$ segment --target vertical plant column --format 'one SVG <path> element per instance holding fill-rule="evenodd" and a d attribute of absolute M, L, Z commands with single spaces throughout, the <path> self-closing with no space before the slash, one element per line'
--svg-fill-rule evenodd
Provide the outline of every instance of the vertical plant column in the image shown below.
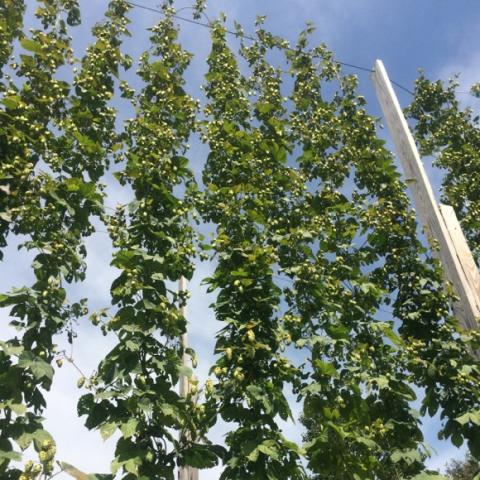
<path fill-rule="evenodd" d="M 364 100 L 355 93 L 356 81 L 351 77 L 340 77 L 329 53 L 320 50 L 321 65 L 311 67 L 307 58 L 292 53 L 291 60 L 297 74 L 294 119 L 295 131 L 303 146 L 303 154 L 298 161 L 310 184 L 318 185 L 316 193 L 306 195 L 309 231 L 319 242 L 314 248 L 316 261 L 308 259 L 287 270 L 296 275 L 296 303 L 301 318 L 311 330 L 301 342 L 312 349 L 312 383 L 305 385 L 305 421 L 309 431 L 308 455 L 312 469 L 318 474 L 349 475 L 360 478 L 421 474 L 427 450 L 423 447 L 419 422 L 410 408 L 415 397 L 411 385 L 429 386 L 422 411 L 442 405 L 443 413 L 459 435 L 460 426 L 456 416 L 468 424 L 474 406 L 471 402 L 478 388 L 477 373 L 468 354 L 468 339 L 456 337 L 454 324 L 448 314 L 448 298 L 442 290 L 438 268 L 431 259 L 422 259 L 423 249 L 416 237 L 415 219 L 391 157 L 376 137 L 374 120 L 363 109 Z M 468 370 L 469 392 L 459 384 L 453 389 L 448 377 L 455 378 L 464 369 Z M 340 82 L 340 91 L 329 101 L 325 99 L 325 83 L 336 78 Z M 466 399 L 457 404 L 454 412 L 452 390 L 462 391 Z M 389 321 L 380 321 L 390 303 L 393 307 Z M 429 382 L 420 372 L 429 370 L 433 378 Z M 464 428 L 462 433 L 472 439 L 472 433 Z M 303 250 L 301 243 L 295 243 L 299 252 Z M 315 80 L 319 66 L 321 76 Z"/>
<path fill-rule="evenodd" d="M 105 15 L 106 19 L 92 28 L 94 40 L 88 45 L 86 54 L 82 59 L 80 67 L 74 69 L 73 92 L 70 98 L 69 112 L 57 124 L 64 134 L 58 137 L 55 152 L 50 161 L 54 169 L 57 164 L 69 175 L 85 182 L 91 188 L 101 189 L 103 187 L 98 182 L 110 165 L 111 160 L 119 158 L 122 146 L 120 134 L 116 130 L 117 109 L 111 104 L 116 91 L 116 86 L 122 88 L 126 83 L 120 79 L 122 70 L 128 70 L 132 64 L 132 58 L 127 54 L 123 53 L 121 48 L 124 37 L 131 37 L 128 27 L 130 23 L 127 14 L 131 8 L 127 2 L 122 0 L 111 1 Z"/>
<path fill-rule="evenodd" d="M 303 470 L 299 461 L 299 447 L 284 438 L 277 424 L 277 418 L 287 419 L 291 414 L 282 388 L 296 376 L 296 370 L 280 352 L 278 308 L 281 292 L 272 279 L 273 268 L 279 258 L 269 241 L 269 217 L 280 194 L 279 174 L 273 175 L 285 159 L 284 145 L 263 138 L 265 133 L 251 125 L 251 106 L 247 96 L 248 86 L 244 77 L 240 75 L 235 57 L 226 42 L 224 25 L 219 21 L 212 27 L 212 48 L 208 61 L 206 93 L 209 102 L 206 108 L 205 140 L 211 149 L 204 172 L 205 196 L 202 212 L 204 220 L 217 225 L 216 239 L 211 243 L 218 263 L 213 277 L 207 280 L 212 290 L 218 288 L 219 293 L 214 307 L 217 319 L 225 324 L 217 336 L 216 353 L 220 356 L 212 370 L 218 380 L 213 393 L 218 402 L 218 410 L 224 421 L 234 423 L 226 437 L 227 451 L 222 479 L 279 478 L 303 478 Z M 280 110 L 275 75 L 270 76 L 266 70 L 261 95 L 271 97 L 272 110 Z M 272 121 L 281 132 L 284 127 L 273 114 Z M 270 79 L 273 83 L 271 90 L 265 89 Z M 263 98 L 266 104 L 271 99 Z"/>
<path fill-rule="evenodd" d="M 289 216 L 299 223 L 290 233 L 292 242 L 279 263 L 294 282 L 294 288 L 287 296 L 291 306 L 290 321 L 299 324 L 297 346 L 307 346 L 311 352 L 309 376 L 300 393 L 304 400 L 304 422 L 307 428 L 307 455 L 312 471 L 321 477 L 360 479 L 413 476 L 424 469 L 423 461 L 426 455 L 418 420 L 410 408 L 415 397 L 402 357 L 403 344 L 392 320 L 382 321 L 379 309 L 390 301 L 393 290 L 381 275 L 389 258 L 409 231 L 411 216 L 404 214 L 408 203 L 391 158 L 375 135 L 374 121 L 363 110 L 364 100 L 355 93 L 356 81 L 353 77 L 342 77 L 330 53 L 323 47 L 306 50 L 306 32 L 288 56 L 295 82 L 292 100 L 295 106 L 292 115 L 293 134 L 303 152 L 297 159 L 299 169 L 309 187 Z"/>
<path fill-rule="evenodd" d="M 7 152 L 12 139 L 16 136 L 16 129 L 6 126 L 14 120 L 7 111 L 9 103 L 11 107 L 15 105 L 6 98 L 5 92 L 9 87 L 9 76 L 5 71 L 8 66 L 9 59 L 13 51 L 14 41 L 23 35 L 23 18 L 25 7 L 24 1 L 12 1 L 4 1 L 0 7 L 0 102 L 3 108 L 0 111 L 0 120 L 2 124 L 0 132 L 0 148 L 3 153 L 5 159 L 9 158 Z M 0 172 L 0 249 L 6 245 L 6 238 L 9 229 L 10 217 L 8 213 L 10 201 L 8 197 L 10 192 L 10 176 L 2 167 Z M 0 250 L 0 261 L 3 257 L 3 252 Z M 11 157 L 13 151 L 9 151 Z M 17 148 L 17 151 L 22 151 Z"/>
<path fill-rule="evenodd" d="M 36 280 L 32 288 L 24 287 L 0 296 L 1 306 L 11 306 L 12 324 L 20 333 L 10 341 L 2 343 L 0 353 L 2 364 L 1 382 L 5 387 L 1 393 L 2 411 L 0 418 L 0 466 L 6 478 L 17 478 L 23 472 L 8 467 L 9 460 L 20 460 L 20 456 L 14 449 L 12 440 L 23 450 L 33 443 L 39 454 L 39 463 L 27 462 L 22 478 L 34 478 L 41 473 L 47 478 L 53 473 L 55 445 L 50 435 L 43 430 L 41 414 L 45 407 L 44 391 L 50 389 L 54 373 L 51 364 L 57 355 L 54 336 L 67 330 L 70 342 L 74 334 L 72 323 L 86 313 L 85 301 L 69 305 L 66 296 L 65 283 L 83 280 L 85 273 L 85 247 L 82 239 L 93 232 L 89 217 L 102 211 L 102 194 L 96 184 L 83 176 L 88 166 L 96 162 L 97 180 L 105 165 L 104 152 L 100 156 L 92 151 L 77 152 L 78 144 L 72 144 L 69 154 L 77 157 L 76 172 L 71 171 L 61 145 L 72 132 L 68 132 L 64 120 L 69 115 L 73 126 L 80 124 L 82 115 L 73 106 L 76 97 L 70 95 L 70 85 L 56 78 L 55 71 L 73 58 L 67 34 L 67 23 L 74 26 L 80 22 L 77 2 L 64 2 L 42 2 L 36 13 L 45 30 L 34 30 L 31 38 L 23 38 L 20 46 L 34 55 L 23 55 L 21 63 L 13 67 L 19 77 L 24 77 L 25 81 L 19 88 L 11 84 L 6 94 L 10 102 L 5 105 L 17 121 L 12 127 L 18 132 L 9 141 L 8 146 L 12 149 L 3 165 L 14 173 L 20 168 L 21 176 L 9 175 L 9 196 L 13 198 L 8 210 L 13 233 L 28 236 L 22 247 L 38 252 L 32 265 Z M 100 149 L 102 143 L 109 143 L 110 128 L 108 123 L 100 136 L 95 136 L 89 132 L 84 134 L 84 140 Z M 100 125 L 103 120 L 100 109 L 105 95 L 99 90 L 95 98 L 82 106 L 87 112 L 94 102 L 97 106 L 96 115 L 92 116 L 92 123 Z M 126 3 L 115 1 L 110 3 L 109 14 L 112 22 L 122 23 L 120 19 L 126 11 L 121 12 L 118 6 Z M 91 50 L 84 61 L 84 75 L 92 59 Z M 107 23 L 97 28 L 97 33 L 109 28 Z M 119 28 L 116 35 L 120 37 L 124 32 Z"/>
<path fill-rule="evenodd" d="M 172 9 L 165 7 L 165 18 L 152 28 L 151 49 L 142 55 L 138 72 L 145 85 L 137 96 L 127 85 L 123 86 L 124 95 L 133 99 L 137 114 L 127 125 L 125 135 L 125 169 L 117 175 L 121 184 L 132 187 L 135 197 L 126 210 L 122 205 L 108 220 L 108 227 L 116 249 L 112 264 L 122 271 L 111 287 L 112 301 L 117 310 L 104 328 L 117 336 L 119 342 L 100 364 L 97 372 L 89 382 L 92 392 L 83 396 L 79 403 L 79 413 L 86 416 L 86 425 L 89 429 L 98 428 L 105 439 L 118 430 L 120 434 L 112 467 L 113 473 L 120 472 L 123 478 L 157 478 L 174 479 L 176 465 L 213 466 L 216 462 L 206 447 L 197 444 L 196 423 L 203 410 L 194 403 L 192 395 L 182 398 L 175 389 L 181 374 L 191 376 L 191 370 L 182 365 L 183 349 L 179 338 L 186 330 L 186 321 L 179 310 L 189 295 L 187 291 L 176 293 L 177 280 L 183 276 L 190 279 L 193 272 L 194 234 L 190 224 L 191 198 L 196 186 L 185 155 L 188 139 L 194 128 L 198 105 L 184 90 L 184 73 L 190 62 L 190 55 L 177 42 L 178 31 L 172 20 Z"/>
<path fill-rule="evenodd" d="M 55 78 L 56 70 L 65 65 L 67 56 L 71 53 L 65 27 L 57 29 L 53 23 L 60 14 L 61 6 L 59 2 L 46 6 L 41 2 L 36 14 L 38 21 L 42 23 L 44 28 L 34 30 L 29 38 L 22 33 L 22 17 L 24 6 L 23 2 L 18 2 L 15 7 L 12 2 L 7 2 L 3 7 L 2 28 L 3 42 L 7 44 L 2 51 L 6 54 L 2 61 L 2 69 L 9 67 L 10 74 L 4 75 L 1 82 L 2 124 L 0 139 L 4 159 L 0 167 L 0 247 L 5 247 L 8 231 L 12 228 L 21 206 L 32 201 L 31 177 L 33 169 L 46 150 L 46 142 L 49 137 L 48 124 L 52 118 L 59 115 L 65 108 L 65 98 L 68 93 L 61 89 Z M 15 57 L 8 63 L 14 47 L 13 42 L 20 38 L 20 47 L 23 52 L 19 60 Z M 19 86 L 20 78 L 24 81 L 24 85 Z"/>
<path fill-rule="evenodd" d="M 439 437 L 450 440 L 457 448 L 466 442 L 474 458 L 480 458 L 480 404 L 478 400 L 480 389 L 480 370 L 477 359 L 470 353 L 478 350 L 480 343 L 479 331 L 463 332 L 449 310 L 453 300 L 453 292 L 443 288 L 443 276 L 439 262 L 431 258 L 422 259 L 418 254 L 423 252 L 416 236 L 413 212 L 410 212 L 408 235 L 401 247 L 394 252 L 384 271 L 393 286 L 398 286 L 397 298 L 393 304 L 395 316 L 402 321 L 399 331 L 406 344 L 404 354 L 411 381 L 425 389 L 425 396 L 422 402 L 421 413 L 432 416 L 439 412 L 442 419 Z M 417 119 L 416 134 L 423 154 L 439 153 L 438 161 L 447 171 L 444 183 L 444 195 L 447 202 L 453 204 L 462 220 L 472 248 L 476 249 L 475 210 L 475 184 L 466 180 L 475 169 L 476 156 L 470 149 L 476 142 L 474 121 L 469 111 L 463 112 L 457 110 L 458 105 L 453 97 L 454 83 L 444 92 L 440 83 L 432 84 L 421 76 L 417 84 L 417 97 L 409 109 L 410 115 Z M 390 228 L 384 224 L 384 237 Z"/>
<path fill-rule="evenodd" d="M 5 0 L 0 7 L 0 79 L 5 75 L 4 69 L 8 62 L 13 50 L 13 44 L 14 40 L 22 36 L 23 18 L 25 7 L 25 2 L 21 0 L 17 1 L 13 0 Z M 0 85 L 0 91 L 3 91 L 3 85 Z"/>
<path fill-rule="evenodd" d="M 40 6 L 37 15 L 45 30 L 34 30 L 30 38 L 21 35 L 21 48 L 26 52 L 21 57 L 21 63 L 12 62 L 11 67 L 16 77 L 25 79 L 23 85 L 17 86 L 11 78 L 6 77 L 7 82 L 2 101 L 5 108 L 2 115 L 13 120 L 2 129 L 2 143 L 5 147 L 5 157 L 1 167 L 2 191 L 5 201 L 2 206 L 3 231 L 11 230 L 15 233 L 23 233 L 30 237 L 23 246 L 29 249 L 38 248 L 39 252 L 35 260 L 36 281 L 32 288 L 17 289 L 7 294 L 2 294 L 0 300 L 2 306 L 12 306 L 11 314 L 15 319 L 10 323 L 19 330 L 20 335 L 1 345 L 2 376 L 2 411 L 0 415 L 0 469 L 4 478 L 18 478 L 21 472 L 15 468 L 9 468 L 9 460 L 21 460 L 21 455 L 14 449 L 13 440 L 22 449 L 26 448 L 35 440 L 35 447 L 40 450 L 41 442 L 48 440 L 47 434 L 42 430 L 40 413 L 46 405 L 42 391 L 50 388 L 54 370 L 50 364 L 54 357 L 52 336 L 61 329 L 72 313 L 63 306 L 65 291 L 59 287 L 60 263 L 57 258 L 42 272 L 40 263 L 52 254 L 50 228 L 56 228 L 45 222 L 45 216 L 56 220 L 63 215 L 54 205 L 41 204 L 41 188 L 46 181 L 34 173 L 34 166 L 39 163 L 50 145 L 49 123 L 64 112 L 67 92 L 53 88 L 56 70 L 64 65 L 69 47 L 65 28 L 57 30 L 51 20 L 60 15 L 61 5 L 55 4 L 49 8 Z M 47 475 L 53 467 L 51 454 L 42 456 L 43 464 L 35 467 Z"/>

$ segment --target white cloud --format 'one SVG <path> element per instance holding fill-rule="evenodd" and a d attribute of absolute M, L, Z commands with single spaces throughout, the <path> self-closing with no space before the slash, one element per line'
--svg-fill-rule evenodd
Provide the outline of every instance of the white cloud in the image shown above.
<path fill-rule="evenodd" d="M 465 38 L 459 43 L 455 57 L 449 59 L 436 73 L 436 77 L 446 80 L 458 75 L 459 86 L 458 91 L 461 92 L 458 97 L 461 101 L 462 105 L 470 107 L 475 111 L 480 111 L 480 99 L 473 98 L 469 93 L 470 87 L 475 84 L 480 82 L 480 52 L 477 48 L 472 48 L 472 32 L 466 32 Z M 476 32 L 480 31 L 480 19 L 476 26 Z M 476 41 L 476 35 L 473 35 L 473 36 Z"/>

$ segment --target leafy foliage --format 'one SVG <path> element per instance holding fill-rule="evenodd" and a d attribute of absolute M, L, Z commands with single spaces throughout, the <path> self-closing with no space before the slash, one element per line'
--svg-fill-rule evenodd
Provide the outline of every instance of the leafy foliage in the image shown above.
<path fill-rule="evenodd" d="M 14 40 L 22 36 L 23 18 L 25 7 L 24 1 L 6 0 L 0 7 L 0 78 L 3 78 L 4 74 L 4 68 L 7 64 L 13 49 L 13 44 Z M 3 94 L 5 84 L 1 84 L 0 90 Z"/>
<path fill-rule="evenodd" d="M 212 29 L 212 50 L 208 59 L 209 68 L 205 90 L 209 102 L 205 109 L 206 118 L 204 137 L 211 150 L 202 176 L 206 188 L 201 210 L 204 220 L 217 224 L 217 236 L 211 246 L 218 263 L 214 276 L 207 280 L 211 290 L 219 288 L 215 310 L 217 319 L 226 324 L 217 336 L 216 351 L 220 356 L 212 370 L 218 380 L 214 391 L 219 413 L 225 421 L 238 423 L 238 427 L 227 434 L 226 441 L 229 448 L 222 479 L 273 478 L 303 478 L 299 447 L 284 438 L 276 422 L 277 415 L 285 420 L 292 414 L 282 388 L 298 375 L 296 368 L 280 353 L 284 334 L 276 311 L 280 302 L 280 289 L 274 284 L 273 269 L 279 257 L 269 240 L 275 229 L 275 219 L 283 215 L 279 201 L 286 152 L 282 137 L 285 127 L 280 118 L 283 112 L 277 72 L 267 64 L 263 57 L 265 49 L 259 45 L 245 55 L 254 70 L 252 85 L 240 74 L 235 56 L 227 45 L 224 26 L 218 21 Z M 248 97 L 248 87 L 259 89 L 258 100 L 254 107 L 260 126 L 256 127 L 249 119 L 253 112 Z M 268 122 L 263 108 L 268 108 L 270 113 Z"/>
<path fill-rule="evenodd" d="M 422 249 L 416 238 L 414 217 L 408 209 L 408 201 L 391 157 L 376 137 L 374 120 L 363 109 L 364 100 L 355 93 L 356 81 L 353 77 L 342 77 L 329 52 L 322 47 L 300 54 L 296 50 L 288 56 L 296 77 L 292 100 L 295 106 L 292 123 L 295 139 L 303 151 L 297 162 L 305 183 L 311 186 L 287 218 L 296 220 L 296 238 L 285 249 L 288 253 L 280 264 L 295 286 L 287 295 L 291 309 L 289 319 L 298 321 L 297 346 L 311 349 L 309 379 L 299 392 L 304 399 L 304 417 L 307 428 L 307 456 L 313 471 L 331 478 L 409 477 L 421 472 L 427 452 L 423 446 L 418 418 L 410 407 L 415 395 L 411 384 L 422 384 L 411 363 L 410 353 L 422 335 L 421 322 L 438 324 L 429 331 L 429 338 L 436 337 L 433 331 L 443 324 L 448 307 L 437 270 L 430 260 L 420 261 Z M 420 311 L 427 306 L 425 295 L 428 284 L 432 297 L 439 299 L 433 310 Z M 339 82 L 330 101 L 323 91 L 325 84 Z M 383 310 L 391 304 L 390 320 L 380 320 Z M 446 327 L 451 340 L 456 336 L 455 326 Z M 306 37 L 301 37 L 296 49 L 305 48 Z"/>
<path fill-rule="evenodd" d="M 192 55 L 181 48 L 171 0 L 164 3 L 162 20 L 151 29 L 150 47 L 140 58 L 137 75 L 142 87 L 137 94 L 122 75 L 134 62 L 123 50 L 130 6 L 125 0 L 111 0 L 104 21 L 92 28 L 94 38 L 74 73 L 72 85 L 61 79 L 61 69 L 75 63 L 68 32 L 81 21 L 75 0 L 43 0 L 36 11 L 40 27 L 27 36 L 22 33 L 23 3 L 6 1 L 0 7 L 1 76 L 0 91 L 0 128 L 0 246 L 5 246 L 9 234 L 26 236 L 22 247 L 35 252 L 33 284 L 0 295 L 0 306 L 11 308 L 12 324 L 19 334 L 0 345 L 0 474 L 4 479 L 27 480 L 53 475 L 56 443 L 42 427 L 45 391 L 51 387 L 57 353 L 53 337 L 63 332 L 73 342 L 73 323 L 87 314 L 87 300 L 69 303 L 66 286 L 85 279 L 85 238 L 94 233 L 92 218 L 100 218 L 106 225 L 115 249 L 112 264 L 120 273 L 111 286 L 112 307 L 91 314 L 91 322 L 118 340 L 90 378 L 80 377 L 78 387 L 87 390 L 78 402 L 78 414 L 105 439 L 118 436 L 111 474 L 126 479 L 174 478 L 177 467 L 209 468 L 223 461 L 222 479 L 307 479 L 304 460 L 317 479 L 441 479 L 423 465 L 430 451 L 424 446 L 419 413 L 411 409 L 419 388 L 425 391 L 420 414 L 441 414 L 440 436 L 459 446 L 466 440 L 474 457 L 480 458 L 480 369 L 470 353 L 480 347 L 479 332 L 461 332 L 448 307 L 452 297 L 443 289 L 441 268 L 417 239 L 415 218 L 392 157 L 376 134 L 375 119 L 368 115 L 354 76 L 344 76 L 326 46 L 310 47 L 308 26 L 293 46 L 265 30 L 260 16 L 254 41 L 240 37 L 238 52 L 228 43 L 224 17 L 212 23 L 204 108 L 186 92 L 185 77 Z M 478 239 L 477 185 L 467 181 L 475 174 L 478 121 L 456 103 L 453 85 L 432 84 L 421 76 L 410 113 L 417 121 L 417 138 L 424 154 L 438 153 L 438 163 L 447 170 L 443 193 L 460 215 L 474 249 Z M 217 266 L 207 284 L 217 295 L 213 308 L 223 326 L 217 335 L 215 361 L 201 401 L 193 372 L 181 362 L 195 353 L 181 346 L 187 323 L 180 310 L 190 295 L 171 286 L 182 277 L 192 278 L 198 240 L 194 225 L 197 213 L 215 229 L 215 239 L 199 245 Z M 120 185 L 133 192 L 134 200 L 106 214 L 102 178 L 114 162 L 121 170 L 115 173 Z M 284 437 L 278 421 L 293 419 L 291 396 L 302 404 L 306 443 L 302 447 Z M 202 173 L 203 191 L 195 182 L 187 152 L 189 138 L 197 133 L 210 150 Z M 133 106 L 136 115 L 119 133 L 113 101 L 119 95 Z M 210 444 L 207 433 L 219 418 L 230 424 L 224 447 Z M 38 452 L 38 462 L 27 462 L 22 470 L 11 466 L 31 444 Z M 175 391 L 180 376 L 190 377 L 190 393 L 184 398 Z M 86 475 L 68 464 L 60 463 L 62 470 L 82 479 Z M 195 2 L 194 18 L 204 13 L 205 2 Z M 9 62 L 16 40 L 21 56 Z"/>
<path fill-rule="evenodd" d="M 165 8 L 166 18 L 152 28 L 151 42 L 153 48 L 142 55 L 138 73 L 145 86 L 137 96 L 124 82 L 122 86 L 123 95 L 133 100 L 137 111 L 136 119 L 128 123 L 124 137 L 125 169 L 116 175 L 122 185 L 130 184 L 136 199 L 126 207 L 120 205 L 115 215 L 105 218 L 116 250 L 112 264 L 122 272 L 111 286 L 112 302 L 118 308 L 103 328 L 116 334 L 119 342 L 101 363 L 96 374 L 90 381 L 93 392 L 82 396 L 78 406 L 80 415 L 87 415 L 86 427 L 99 429 L 104 439 L 118 430 L 120 434 L 112 467 L 113 474 L 121 469 L 125 478 L 160 478 L 173 479 L 176 465 L 185 463 L 200 467 L 205 466 L 207 447 L 199 445 L 194 426 L 204 413 L 191 397 L 183 399 L 174 390 L 182 370 L 182 358 L 184 353 L 179 338 L 185 331 L 185 320 L 178 308 L 186 302 L 187 292 L 178 294 L 170 288 L 168 282 L 192 276 L 193 232 L 189 224 L 191 200 L 195 185 L 185 157 L 186 143 L 194 126 L 197 104 L 183 89 L 183 75 L 191 56 L 176 43 L 177 31 L 172 22 L 171 9 Z M 182 186 L 186 196 L 182 199 L 174 193 Z M 208 467 L 217 462 L 215 456 L 207 461 Z M 180 442 L 171 432 L 182 432 Z M 92 319 L 98 323 L 98 313 Z"/>
<path fill-rule="evenodd" d="M 68 83 L 57 79 L 57 72 L 62 66 L 73 61 L 67 26 L 79 23 L 77 2 L 60 2 L 41 2 L 36 14 L 44 29 L 34 29 L 30 38 L 22 37 L 21 46 L 27 54 L 21 54 L 21 62 L 10 65 L 17 77 L 25 79 L 24 83 L 17 84 L 7 76 L 2 102 L 5 107 L 1 114 L 12 120 L 0 131 L 0 141 L 4 147 L 0 175 L 2 184 L 1 215 L 4 235 L 9 231 L 28 236 L 22 247 L 38 252 L 32 265 L 36 280 L 33 286 L 18 288 L 0 297 L 0 306 L 11 307 L 12 324 L 21 334 L 2 345 L 0 374 L 2 382 L 0 427 L 2 455 L 0 466 L 3 479 L 40 474 L 37 466 L 27 465 L 25 472 L 8 468 L 10 460 L 19 458 L 10 440 L 15 441 L 22 451 L 34 443 L 39 455 L 40 469 L 45 476 L 53 471 L 53 454 L 45 455 L 39 442 L 51 440 L 43 430 L 41 413 L 46 406 L 43 391 L 50 389 L 53 376 L 51 364 L 57 355 L 53 339 L 56 334 L 67 331 L 69 340 L 73 341 L 72 323 L 86 313 L 85 300 L 69 305 L 64 284 L 84 279 L 86 251 L 82 239 L 94 232 L 90 216 L 102 213 L 102 187 L 96 183 L 105 168 L 108 151 L 104 149 L 116 135 L 113 128 L 114 112 L 107 105 L 113 86 L 109 84 L 109 76 L 102 67 L 103 59 L 91 48 L 83 61 L 81 71 L 75 80 L 77 91 L 72 95 Z M 94 81 L 96 76 L 102 87 L 84 96 L 81 87 L 82 77 Z M 96 35 L 122 34 L 108 22 L 96 28 Z M 103 131 L 97 130 L 95 119 L 102 119 L 104 112 L 113 120 L 103 124 Z M 118 2 L 112 2 L 109 14 L 115 19 Z M 86 142 L 96 148 L 83 149 Z M 73 158 L 76 167 L 70 166 Z"/>

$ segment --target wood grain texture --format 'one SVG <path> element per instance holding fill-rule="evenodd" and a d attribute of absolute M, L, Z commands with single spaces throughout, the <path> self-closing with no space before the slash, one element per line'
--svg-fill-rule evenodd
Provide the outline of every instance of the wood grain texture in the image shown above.
<path fill-rule="evenodd" d="M 197 469 L 190 467 L 180 467 L 178 473 L 178 480 L 199 480 L 199 473 Z M 181 343 L 183 350 L 182 365 L 188 367 L 190 366 L 190 358 L 186 351 L 188 347 L 188 334 L 186 331 L 181 337 Z M 188 377 L 184 375 L 180 375 L 179 392 L 182 397 L 186 397 L 189 393 L 190 389 L 190 385 Z M 178 290 L 183 293 L 187 288 L 187 280 L 182 276 L 179 280 Z M 180 307 L 180 314 L 186 318 L 187 313 L 185 304 Z"/>
<path fill-rule="evenodd" d="M 441 204 L 440 203 L 439 208 L 446 225 L 457 254 L 460 263 L 469 283 L 477 297 L 477 304 L 480 310 L 480 273 L 462 230 L 460 223 L 452 206 Z"/>
<path fill-rule="evenodd" d="M 377 59 L 372 76 L 374 87 L 397 152 L 414 199 L 416 210 L 428 239 L 434 250 L 437 243 L 439 248 L 438 252 L 446 277 L 451 283 L 460 300 L 455 307 L 455 314 L 463 327 L 469 329 L 478 328 L 477 319 L 480 315 L 480 307 L 478 299 L 478 293 L 470 283 L 470 279 L 476 275 L 472 272 L 468 277 L 463 268 L 451 236 L 458 237 L 456 233 L 450 234 L 435 198 L 433 191 L 409 128 L 382 61 Z"/>
<path fill-rule="evenodd" d="M 189 366 L 190 360 L 189 356 L 187 355 L 186 350 L 188 347 L 188 335 L 186 331 L 181 337 L 181 343 L 183 350 L 182 364 L 187 367 Z M 181 374 L 180 379 L 180 385 L 179 392 L 182 397 L 186 397 L 189 392 L 189 382 L 187 376 Z M 179 293 L 185 291 L 187 287 L 187 283 L 185 277 L 182 276 L 179 280 L 178 289 Z M 182 305 L 180 308 L 180 312 L 182 316 L 186 318 L 186 306 Z"/>

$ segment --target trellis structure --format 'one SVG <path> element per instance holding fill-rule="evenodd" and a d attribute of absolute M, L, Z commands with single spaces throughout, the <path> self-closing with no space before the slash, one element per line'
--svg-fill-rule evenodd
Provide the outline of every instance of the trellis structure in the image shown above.
<path fill-rule="evenodd" d="M 309 48 L 310 27 L 300 34 L 296 47 L 264 30 L 259 18 L 255 38 L 226 30 L 224 18 L 209 25 L 212 45 L 204 87 L 204 106 L 184 90 L 191 54 L 181 48 L 172 2 L 165 2 L 165 17 L 152 28 L 149 48 L 142 54 L 133 84 L 142 83 L 138 93 L 123 79 L 118 90 L 116 80 L 134 61 L 122 51 L 121 40 L 127 33 L 129 3 L 112 0 L 72 83 L 59 85 L 57 70 L 73 63 L 67 27 L 80 21 L 76 0 L 44 2 L 53 8 L 38 9 L 44 27 L 24 36 L 19 22 L 6 37 L 13 53 L 17 41 L 30 55 L 20 55 L 18 66 L 0 57 L 0 66 L 17 72 L 18 82 L 0 82 L 0 113 L 10 119 L 0 130 L 5 161 L 0 162 L 0 248 L 9 232 L 28 236 L 24 246 L 34 254 L 35 284 L 0 295 L 0 307 L 10 307 L 17 336 L 0 344 L 1 381 L 0 410 L 0 477 L 12 480 L 55 476 L 55 443 L 41 423 L 54 371 L 53 362 L 64 358 L 53 342 L 64 331 L 72 341 L 74 323 L 88 314 L 86 301 L 71 303 L 62 285 L 85 279 L 87 249 L 84 240 L 96 230 L 90 219 L 97 216 L 112 240 L 114 266 L 118 271 L 109 296 L 112 306 L 91 315 L 92 324 L 117 339 L 90 378 L 82 375 L 77 386 L 86 389 L 77 406 L 88 430 L 97 429 L 104 439 L 118 434 L 112 473 L 126 478 L 197 480 L 199 470 L 224 465 L 222 479 L 279 478 L 305 480 L 305 461 L 311 471 L 331 478 L 426 478 L 420 418 L 411 410 L 414 385 L 425 390 L 422 410 L 445 420 L 440 433 L 456 446 L 467 440 L 474 455 L 480 459 L 480 371 L 469 351 L 480 350 L 480 332 L 459 338 L 457 324 L 452 319 L 438 264 L 420 255 L 425 250 L 417 237 L 415 218 L 390 154 L 376 134 L 374 117 L 367 114 L 354 76 L 345 76 L 325 46 Z M 429 236 L 440 242 L 442 261 L 466 311 L 460 321 L 474 328 L 478 311 L 478 272 L 451 209 L 438 206 L 385 72 L 378 82 L 394 127 L 400 125 L 406 138 L 405 161 L 413 162 L 411 173 Z M 223 327 L 217 334 L 211 376 L 196 399 L 196 380 L 188 380 L 191 355 L 185 330 L 186 278 L 191 278 L 199 250 L 211 250 L 204 259 L 216 260 L 214 275 L 203 280 L 217 295 L 213 308 Z M 113 162 L 123 164 L 115 179 L 134 194 L 134 200 L 108 214 L 102 178 Z M 287 392 L 290 388 L 302 404 L 309 441 L 303 447 L 285 437 L 278 419 L 294 419 Z M 203 188 L 198 188 L 187 156 L 189 138 L 197 134 L 210 151 L 202 171 Z M 121 132 L 116 128 L 117 110 L 112 104 L 118 91 L 136 113 Z M 286 98 L 282 89 L 284 70 L 270 64 L 268 55 L 279 50 L 284 54 L 293 87 Z M 223 445 L 212 444 L 207 435 L 219 419 L 231 425 Z M 14 463 L 22 458 L 13 442 L 23 451 L 34 444 L 39 462 L 26 462 L 23 473 Z M 216 239 L 205 243 L 191 222 L 197 218 L 200 225 L 215 225 Z M 392 305 L 392 319 L 383 322 L 376 316 L 382 305 Z M 238 53 L 229 46 L 227 32 L 245 40 Z M 290 357 L 294 347 L 307 357 L 306 367 Z M 56 23 L 67 2 L 71 6 L 66 25 Z M 25 1 L 10 2 L 20 21 Z M 87 478 L 81 471 L 60 464 L 64 472 Z M 337 93 L 323 96 L 321 90 L 332 82 Z M 35 167 L 42 160 L 49 170 L 38 175 Z M 180 279 L 179 292 L 172 291 L 170 283 Z M 358 246 L 354 240 L 366 233 L 366 242 Z M 249 74 L 240 73 L 246 61 Z"/>

